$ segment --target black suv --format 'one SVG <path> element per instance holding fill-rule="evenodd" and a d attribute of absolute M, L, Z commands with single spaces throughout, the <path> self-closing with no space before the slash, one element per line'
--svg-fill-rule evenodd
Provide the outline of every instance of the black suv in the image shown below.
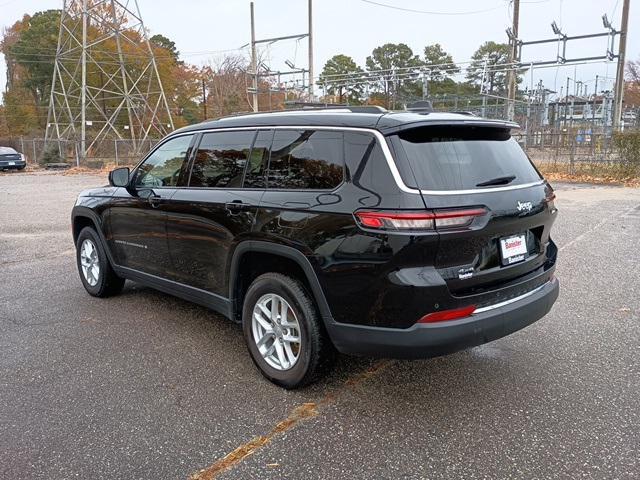
<path fill-rule="evenodd" d="M 516 124 L 479 118 L 466 114 L 392 112 L 364 109 L 291 111 L 230 117 L 180 129 L 165 139 L 132 170 L 120 167 L 109 174 L 109 186 L 81 192 L 71 215 L 81 281 L 91 295 L 102 297 L 120 292 L 126 278 L 206 306 L 241 324 L 252 360 L 268 379 L 286 388 L 304 386 L 328 368 L 336 350 L 343 353 L 402 358 L 433 357 L 488 342 L 518 330 L 545 316 L 558 296 L 559 287 L 554 275 L 557 249 L 549 234 L 556 215 L 553 191 L 509 133 Z"/>

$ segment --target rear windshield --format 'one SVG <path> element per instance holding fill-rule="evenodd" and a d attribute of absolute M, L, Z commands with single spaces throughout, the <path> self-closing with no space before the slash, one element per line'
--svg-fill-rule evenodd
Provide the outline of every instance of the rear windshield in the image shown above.
<path fill-rule="evenodd" d="M 0 147 L 0 155 L 6 155 L 13 154 L 17 154 L 17 151 L 10 147 Z"/>
<path fill-rule="evenodd" d="M 516 185 L 539 181 L 541 177 L 526 155 L 507 129 L 491 127 L 453 126 L 411 128 L 391 137 L 391 142 L 398 160 L 397 164 L 404 181 L 408 186 L 425 190 L 456 190 L 477 189 Z"/>

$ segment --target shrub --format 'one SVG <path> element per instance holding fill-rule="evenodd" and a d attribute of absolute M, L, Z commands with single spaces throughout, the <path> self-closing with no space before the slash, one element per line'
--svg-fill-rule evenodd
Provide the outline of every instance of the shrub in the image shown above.
<path fill-rule="evenodd" d="M 63 161 L 58 148 L 58 145 L 54 144 L 50 144 L 45 150 L 42 155 L 41 159 L 41 163 L 45 164 L 50 163 L 59 163 Z"/>
<path fill-rule="evenodd" d="M 619 158 L 619 163 L 620 169 L 628 175 L 637 176 L 640 172 L 640 130 L 632 130 L 630 131 L 616 132 L 613 137 L 613 143 Z"/>

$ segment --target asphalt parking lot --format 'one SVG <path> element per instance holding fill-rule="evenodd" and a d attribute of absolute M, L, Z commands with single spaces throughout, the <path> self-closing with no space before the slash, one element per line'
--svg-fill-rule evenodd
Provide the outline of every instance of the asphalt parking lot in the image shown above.
<path fill-rule="evenodd" d="M 245 350 L 240 328 L 207 310 L 129 282 L 120 296 L 101 301 L 86 295 L 77 276 L 68 215 L 79 190 L 107 182 L 102 176 L 49 174 L 0 174 L 0 478 L 172 479 L 201 478 L 313 479 L 318 478 L 378 479 L 451 478 L 640 478 L 640 189 L 578 185 L 557 185 L 559 215 L 554 236 L 560 250 L 557 274 L 562 286 L 559 300 L 547 317 L 522 331 L 482 347 L 436 359 L 420 361 L 384 361 L 341 357 L 333 376 L 303 391 L 285 391 L 262 379 Z"/>

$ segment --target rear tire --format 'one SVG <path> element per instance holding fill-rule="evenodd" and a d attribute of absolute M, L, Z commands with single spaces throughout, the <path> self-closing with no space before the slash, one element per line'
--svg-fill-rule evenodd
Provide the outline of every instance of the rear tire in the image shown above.
<path fill-rule="evenodd" d="M 86 227 L 81 230 L 76 243 L 76 259 L 80 278 L 86 291 L 91 295 L 97 297 L 106 297 L 118 294 L 124 286 L 125 280 L 117 276 L 113 270 L 107 257 L 104 248 L 96 231 L 90 227 Z"/>
<path fill-rule="evenodd" d="M 247 290 L 243 304 L 243 332 L 248 349 L 253 361 L 263 375 L 272 382 L 287 389 L 299 388 L 316 381 L 331 368 L 335 355 L 335 351 L 327 335 L 313 300 L 299 281 L 278 273 L 267 273 L 256 278 Z M 261 319 L 255 319 L 256 313 Z"/>

